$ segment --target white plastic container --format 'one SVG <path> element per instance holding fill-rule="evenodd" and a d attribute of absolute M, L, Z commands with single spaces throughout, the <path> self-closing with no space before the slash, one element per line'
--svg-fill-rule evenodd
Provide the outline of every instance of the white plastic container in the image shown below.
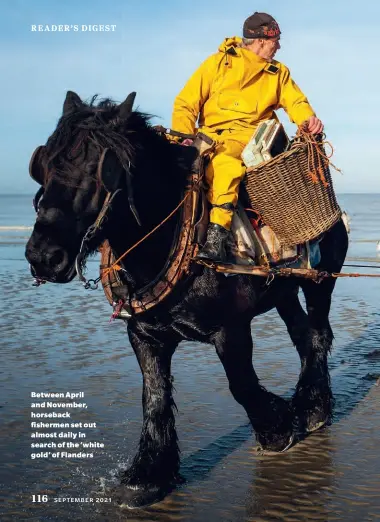
<path fill-rule="evenodd" d="M 246 167 L 253 167 L 262 163 L 265 161 L 261 153 L 262 149 L 262 142 L 265 136 L 267 136 L 270 132 L 273 126 L 276 122 L 276 120 L 267 120 L 260 123 L 255 132 L 241 154 L 243 160 Z"/>

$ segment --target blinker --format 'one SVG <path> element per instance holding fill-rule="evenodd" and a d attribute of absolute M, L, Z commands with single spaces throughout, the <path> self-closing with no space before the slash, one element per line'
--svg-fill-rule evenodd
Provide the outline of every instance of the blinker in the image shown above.
<path fill-rule="evenodd" d="M 41 145 L 36 148 L 31 157 L 29 164 L 29 173 L 33 180 L 42 185 L 44 180 L 44 173 L 43 169 L 40 164 L 41 156 L 42 151 L 45 147 Z"/>

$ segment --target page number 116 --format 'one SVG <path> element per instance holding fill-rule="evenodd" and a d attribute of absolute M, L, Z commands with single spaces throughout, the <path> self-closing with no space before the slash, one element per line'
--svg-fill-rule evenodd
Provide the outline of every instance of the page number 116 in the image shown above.
<path fill-rule="evenodd" d="M 48 500 L 48 496 L 46 495 L 32 495 L 32 501 L 33 503 L 38 502 L 47 502 Z"/>

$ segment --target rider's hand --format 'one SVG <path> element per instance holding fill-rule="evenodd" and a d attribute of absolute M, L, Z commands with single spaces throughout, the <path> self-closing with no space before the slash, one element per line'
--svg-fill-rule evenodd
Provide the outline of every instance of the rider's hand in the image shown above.
<path fill-rule="evenodd" d="M 185 139 L 180 143 L 185 146 L 189 146 L 193 145 L 193 140 L 188 138 Z"/>
<path fill-rule="evenodd" d="M 312 134 L 318 134 L 322 132 L 324 128 L 322 121 L 315 116 L 311 116 L 305 123 L 306 130 Z"/>

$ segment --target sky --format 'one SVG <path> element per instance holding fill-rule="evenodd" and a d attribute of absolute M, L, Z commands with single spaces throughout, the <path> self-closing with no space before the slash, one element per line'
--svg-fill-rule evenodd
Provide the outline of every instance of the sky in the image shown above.
<path fill-rule="evenodd" d="M 324 122 L 327 138 L 334 147 L 333 163 L 342 169 L 344 175 L 332 172 L 336 192 L 380 192 L 378 95 L 380 80 L 379 55 L 380 2 L 344 0 L 284 0 L 232 2 L 228 0 L 179 2 L 175 0 L 90 0 L 2 0 L 0 7 L 0 194 L 33 194 L 38 186 L 28 176 L 28 163 L 34 149 L 45 142 L 54 130 L 61 113 L 66 92 L 71 89 L 87 102 L 95 94 L 122 102 L 131 91 L 137 91 L 135 106 L 141 110 L 156 115 L 154 122 L 170 126 L 172 106 L 175 97 L 191 75 L 207 56 L 215 52 L 226 36 L 241 36 L 243 21 L 255 11 L 271 13 L 281 27 L 281 49 L 275 57 L 288 66 L 294 79 L 306 95 L 318 116 Z M 32 31 L 32 25 L 78 25 L 78 31 Z M 289 135 L 294 135 L 296 128 L 282 111 L 278 111 Z M 115 25 L 111 31 L 89 31 L 89 25 Z"/>

